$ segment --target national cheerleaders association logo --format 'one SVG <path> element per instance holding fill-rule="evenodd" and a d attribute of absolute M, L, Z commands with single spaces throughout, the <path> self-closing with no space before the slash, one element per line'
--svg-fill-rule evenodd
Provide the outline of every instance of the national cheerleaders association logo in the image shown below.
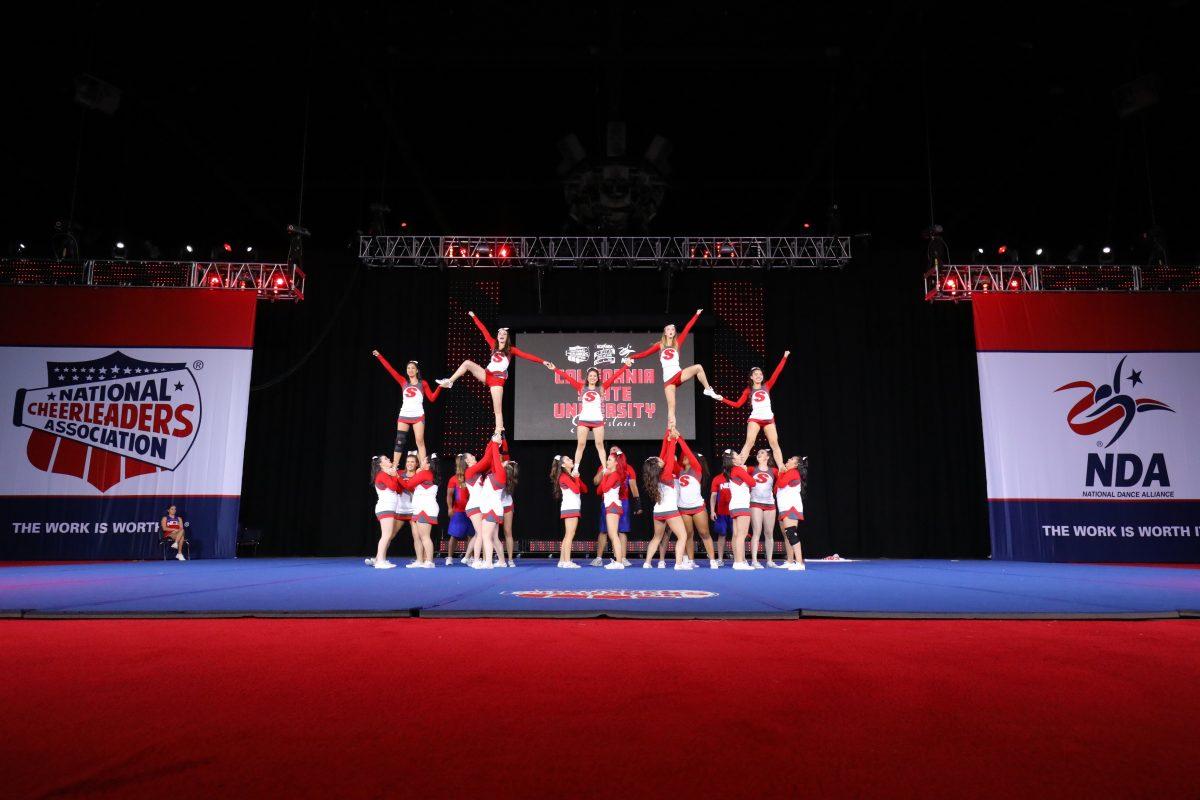
<path fill-rule="evenodd" d="M 1067 414 L 1067 423 L 1072 431 L 1081 436 L 1090 436 L 1117 425 L 1116 431 L 1104 446 L 1109 447 L 1120 438 L 1131 425 L 1135 417 L 1149 411 L 1160 410 L 1175 412 L 1164 402 L 1146 397 L 1134 397 L 1135 387 L 1143 383 L 1142 371 L 1131 368 L 1128 375 L 1122 377 L 1123 366 L 1129 356 L 1124 356 L 1116 366 L 1111 383 L 1102 384 L 1098 387 L 1089 381 L 1073 381 L 1057 388 L 1055 393 L 1073 389 L 1084 389 L 1084 393 Z"/>
<path fill-rule="evenodd" d="M 194 374 L 186 363 L 162 363 L 139 360 L 118 351 L 96 360 L 77 362 L 47 362 L 47 386 L 17 389 L 13 420 L 15 425 L 32 428 L 26 456 L 36 469 L 84 479 L 103 492 L 127 478 L 160 470 L 174 470 L 181 464 L 195 441 L 201 422 L 201 397 Z M 202 370 L 202 361 L 191 365 Z"/>
<path fill-rule="evenodd" d="M 705 599 L 717 597 L 718 593 L 700 590 L 648 589 L 641 590 L 603 589 L 594 590 L 523 590 L 506 593 L 524 599 L 557 599 L 594 600 L 645 600 L 649 599 L 664 600 L 686 600 Z"/>

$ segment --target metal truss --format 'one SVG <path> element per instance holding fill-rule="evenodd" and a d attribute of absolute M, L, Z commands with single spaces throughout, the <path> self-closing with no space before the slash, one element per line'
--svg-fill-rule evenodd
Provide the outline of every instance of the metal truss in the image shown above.
<path fill-rule="evenodd" d="M 63 262 L 51 260 L 0 258 L 0 285 L 63 285 L 186 288 L 215 290 L 256 291 L 259 300 L 298 302 L 304 299 L 306 277 L 299 265 L 287 263 L 265 263 L 98 260 Z"/>
<path fill-rule="evenodd" d="M 1200 292 L 1200 266 L 1157 265 L 1153 266 L 1120 265 L 974 264 L 935 264 L 924 275 L 925 300 L 930 301 L 951 301 L 970 300 L 973 294 L 981 292 L 1030 292 L 1105 291 L 1124 292 L 1155 291 Z"/>
<path fill-rule="evenodd" d="M 765 269 L 842 267 L 851 259 L 850 237 L 675 236 L 671 237 L 537 236 L 507 237 L 460 236 L 361 236 L 359 254 L 361 262 L 372 267 L 427 268 L 509 268 L 532 267 L 563 269 L 613 268 L 658 269 L 663 267 L 710 269 Z"/>

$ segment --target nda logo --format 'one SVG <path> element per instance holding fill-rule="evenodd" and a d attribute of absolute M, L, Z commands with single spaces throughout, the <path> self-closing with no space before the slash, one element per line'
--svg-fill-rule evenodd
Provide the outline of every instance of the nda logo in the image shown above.
<path fill-rule="evenodd" d="M 1126 356 L 1121 359 L 1114 372 L 1112 382 L 1097 387 L 1088 381 L 1075 381 L 1059 387 L 1055 392 L 1082 388 L 1085 392 L 1067 414 L 1067 422 L 1070 429 L 1080 436 L 1089 436 L 1116 426 L 1116 431 L 1104 446 L 1108 447 L 1118 440 L 1129 427 L 1136 416 L 1149 411 L 1158 410 L 1175 411 L 1163 402 L 1147 397 L 1134 397 L 1132 393 L 1137 385 L 1142 382 L 1141 371 L 1132 369 L 1124 379 L 1122 373 Z M 1127 388 L 1123 392 L 1123 381 Z"/>
<path fill-rule="evenodd" d="M 195 378 L 185 363 L 159 363 L 137 360 L 117 351 L 103 358 L 85 362 L 47 362 L 47 386 L 17 390 L 13 424 L 33 429 L 27 447 L 28 460 L 36 469 L 86 480 L 103 493 L 125 479 L 162 470 L 175 470 L 184 460 L 196 437 L 201 421 L 201 397 Z"/>

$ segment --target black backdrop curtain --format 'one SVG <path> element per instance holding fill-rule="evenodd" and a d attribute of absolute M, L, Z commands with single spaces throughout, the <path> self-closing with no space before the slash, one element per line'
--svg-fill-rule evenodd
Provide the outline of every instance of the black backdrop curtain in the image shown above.
<path fill-rule="evenodd" d="M 876 257 L 840 271 L 800 270 L 769 275 L 690 272 L 675 276 L 668 294 L 665 274 L 651 271 L 557 272 L 546 275 L 541 310 L 560 330 L 563 316 L 577 320 L 580 329 L 609 327 L 625 316 L 682 324 L 696 308 L 711 308 L 712 280 L 747 280 L 767 297 L 767 346 L 770 365 L 787 348 L 794 353 L 772 395 L 785 453 L 809 455 L 812 472 L 806 507 L 807 556 L 984 557 L 988 552 L 982 443 L 976 367 L 969 306 L 925 305 L 910 259 Z M 377 534 L 367 468 L 371 454 L 391 451 L 399 389 L 369 354 L 376 347 L 396 364 L 417 357 L 429 381 L 446 374 L 446 332 L 449 326 L 470 326 L 470 319 L 447 319 L 447 296 L 464 272 L 365 269 L 344 253 L 310 261 L 308 299 L 300 305 L 266 305 L 258 311 L 253 384 L 266 385 L 300 364 L 286 379 L 251 393 L 242 504 L 242 522 L 264 530 L 264 555 L 355 555 L 372 551 Z M 552 456 L 575 445 L 515 441 L 511 448 L 523 471 L 516 497 L 517 538 L 558 538 L 562 533 L 546 476 Z M 531 273 L 503 274 L 501 312 L 492 325 L 514 322 L 514 337 L 538 327 L 538 291 Z M 697 396 L 697 445 L 709 454 L 741 441 L 713 441 L 710 400 Z M 427 444 L 438 451 L 446 419 L 442 402 L 427 407 Z M 713 318 L 707 312 L 696 338 L 697 361 L 711 364 Z M 596 532 L 595 496 L 587 496 L 580 537 Z M 655 442 L 626 446 L 634 465 L 658 448 Z M 407 532 L 397 540 L 402 552 L 412 548 Z M 588 479 L 595 468 L 594 452 L 586 456 Z M 737 395 L 741 385 L 717 388 Z M 634 532 L 649 529 L 644 515 Z M 515 369 L 538 369 L 520 361 Z"/>

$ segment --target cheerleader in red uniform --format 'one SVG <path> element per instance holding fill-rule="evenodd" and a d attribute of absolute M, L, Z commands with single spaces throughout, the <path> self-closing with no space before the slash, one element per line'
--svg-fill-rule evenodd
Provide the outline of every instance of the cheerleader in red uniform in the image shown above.
<path fill-rule="evenodd" d="M 418 535 L 417 529 L 413 522 L 414 509 L 412 492 L 407 488 L 405 482 L 417 473 L 420 463 L 416 451 L 409 451 L 405 457 L 403 470 L 398 470 L 397 477 L 398 481 L 395 534 L 399 535 L 404 525 L 408 525 L 413 538 L 415 559 L 404 566 L 407 568 L 423 568 L 424 561 L 422 545 Z"/>
<path fill-rule="evenodd" d="M 558 568 L 579 568 L 578 564 L 571 560 L 573 540 L 580 516 L 582 494 L 586 492 L 586 485 L 580 480 L 575 462 L 569 456 L 555 455 L 549 474 L 555 500 L 560 501 L 560 518 L 563 522 L 564 532 L 558 564 Z"/>
<path fill-rule="evenodd" d="M 547 368 L 556 373 L 560 379 L 572 386 L 578 393 L 580 408 L 576 423 L 577 446 L 573 462 L 581 467 L 589 429 L 592 432 L 596 449 L 601 465 L 605 462 L 604 432 L 605 428 L 604 403 L 608 391 L 619 378 L 633 363 L 632 359 L 626 358 L 621 369 L 615 371 L 602 383 L 600 371 L 595 367 L 588 368 L 583 382 L 556 367 L 554 363 L 547 363 Z"/>
<path fill-rule="evenodd" d="M 468 464 L 468 454 L 459 454 L 455 460 L 455 474 L 447 482 L 446 505 L 451 515 L 447 528 L 447 554 L 444 564 L 448 566 L 453 565 L 455 542 L 461 540 L 464 544 L 463 550 L 464 558 L 473 530 L 472 523 L 466 512 L 468 497 L 465 474 L 467 467 L 475 462 L 472 456 Z"/>
<path fill-rule="evenodd" d="M 439 511 L 435 473 L 436 454 L 427 459 L 422 459 L 418 470 L 410 478 L 401 478 L 400 483 L 403 489 L 412 495 L 412 523 L 417 560 L 421 568 L 434 568 L 434 554 L 431 537 L 431 526 L 436 525 Z"/>
<path fill-rule="evenodd" d="M 745 553 L 751 520 L 750 503 L 751 489 L 755 483 L 753 476 L 745 469 L 740 454 L 727 450 L 723 458 L 725 472 L 728 478 L 730 497 L 730 515 L 733 525 L 734 570 L 753 570 L 752 566 L 747 562 Z"/>
<path fill-rule="evenodd" d="M 782 463 L 783 459 L 771 403 L 770 392 L 789 356 L 791 351 L 786 351 L 769 379 L 764 382 L 762 369 L 755 367 L 751 370 L 748 384 L 737 401 L 721 400 L 727 405 L 739 409 L 749 397 L 751 404 L 751 411 L 748 424 L 746 441 L 740 453 L 743 463 L 747 459 L 760 430 L 764 432 L 770 446 L 776 464 Z"/>
<path fill-rule="evenodd" d="M 375 557 L 365 559 L 366 564 L 377 569 L 388 569 L 395 568 L 395 564 L 387 560 L 387 549 L 395 534 L 396 509 L 399 486 L 396 469 L 393 463 L 387 456 L 379 455 L 371 459 L 371 481 L 377 493 L 377 501 L 375 513 L 380 525 L 381 534 Z"/>
<path fill-rule="evenodd" d="M 422 461 L 426 459 L 426 449 L 424 439 L 425 423 L 424 400 L 435 402 L 441 391 L 441 387 L 432 391 L 428 383 L 422 379 L 417 360 L 410 360 L 406 365 L 406 376 L 401 376 L 376 349 L 372 353 L 393 378 L 402 388 L 402 402 L 397 421 L 397 430 L 394 448 L 393 461 L 398 462 L 401 454 L 407 451 L 408 436 L 411 429 L 415 437 L 417 450 Z"/>
<path fill-rule="evenodd" d="M 499 453 L 500 435 L 496 433 L 490 441 L 483 458 L 467 470 L 468 481 L 481 474 L 485 478 L 472 494 L 472 499 L 478 499 L 479 529 L 473 543 L 474 559 L 471 566 L 478 569 L 493 569 L 493 554 L 498 555 L 498 533 L 503 517 L 503 509 L 501 495 L 507 485 L 510 491 L 515 490 L 516 474 L 505 467 Z M 502 558 L 495 566 L 505 566 Z"/>
<path fill-rule="evenodd" d="M 483 335 L 492 351 L 485 369 L 471 360 L 465 360 L 450 377 L 436 381 L 441 388 L 451 388 L 457 379 L 468 372 L 487 387 L 492 399 L 495 421 L 495 433 L 499 435 L 504 429 L 502 406 L 504 388 L 509 372 L 511 361 L 510 356 L 516 356 L 532 362 L 547 365 L 545 360 L 521 350 L 510 343 L 508 328 L 499 328 L 495 338 L 474 313 L 469 311 L 470 316 Z"/>
<path fill-rule="evenodd" d="M 704 490 L 709 478 L 707 465 L 703 456 L 692 452 L 683 438 L 678 439 L 682 452 L 679 468 L 677 505 L 688 536 L 687 553 L 689 561 L 694 558 L 694 538 L 698 534 L 704 546 L 712 569 L 716 569 L 720 566 L 715 554 L 713 542 L 709 527 L 709 519 L 704 500 Z M 660 559 L 665 557 L 665 553 L 660 555 Z"/>
<path fill-rule="evenodd" d="M 627 463 L 627 457 L 621 449 L 614 445 L 609 450 L 609 458 L 616 458 L 618 474 L 625 476 L 617 481 L 621 508 L 618 520 L 618 531 L 621 543 L 621 554 L 620 561 L 625 568 L 630 566 L 627 556 L 628 552 L 628 536 L 631 531 L 631 516 L 642 514 L 636 471 Z M 596 557 L 590 562 L 592 566 L 604 566 L 603 558 L 607 541 L 606 533 L 608 526 L 606 509 L 602 506 L 597 544 Z M 603 478 L 604 468 L 598 470 L 593 482 L 598 488 Z"/>
<path fill-rule="evenodd" d="M 729 515 L 730 507 L 729 477 L 728 472 L 723 470 L 714 477 L 711 484 L 710 505 L 710 519 L 713 529 L 713 535 L 717 537 L 717 560 L 720 565 L 724 563 L 726 541 L 733 528 L 732 520 Z"/>
<path fill-rule="evenodd" d="M 696 364 L 682 369 L 680 363 L 680 350 L 686 338 L 702 311 L 699 308 L 677 337 L 675 324 L 667 324 L 659 341 L 644 351 L 631 355 L 631 359 L 640 359 L 658 352 L 662 370 L 663 384 L 668 410 L 668 429 L 674 429 L 676 422 L 675 410 L 676 406 L 676 388 L 683 383 L 695 378 L 704 386 L 703 394 L 717 401 L 723 399 L 709 384 L 703 366 Z"/>
<path fill-rule="evenodd" d="M 774 551 L 774 531 L 776 520 L 776 504 L 774 488 L 778 470 L 770 465 L 770 451 L 764 448 L 756 453 L 756 465 L 748 470 L 755 480 L 751 490 L 751 566 L 756 569 L 762 568 L 758 558 L 758 548 L 760 537 L 764 539 L 764 556 L 767 567 L 773 568 L 777 566 L 773 559 Z"/>
<path fill-rule="evenodd" d="M 626 544 L 622 539 L 618 529 L 619 523 L 624 510 L 620 495 L 622 487 L 626 481 L 628 467 L 623 458 L 610 452 L 600 471 L 598 489 L 601 496 L 601 506 L 605 523 L 601 533 L 601 542 L 606 531 L 612 545 L 614 558 L 608 565 L 604 565 L 604 569 L 624 569 L 627 564 L 625 557 Z M 601 550 L 598 545 L 598 559 L 602 562 Z"/>
<path fill-rule="evenodd" d="M 681 519 L 677 504 L 676 445 L 679 440 L 678 433 L 669 429 L 664 437 L 659 457 L 652 456 L 643 463 L 643 480 L 648 498 L 654 503 L 654 535 L 647 549 L 643 568 L 651 568 L 653 555 L 668 529 L 676 538 L 675 561 L 675 570 L 687 570 L 693 568 L 686 558 L 686 529 Z"/>
<path fill-rule="evenodd" d="M 803 462 L 802 457 L 794 456 L 785 463 L 783 472 L 779 474 L 776 483 L 776 497 L 781 528 L 793 552 L 794 560 L 787 565 L 787 569 L 797 571 L 805 570 L 799 534 L 799 523 L 804 520 L 802 493 L 803 483 L 801 470 Z"/>

